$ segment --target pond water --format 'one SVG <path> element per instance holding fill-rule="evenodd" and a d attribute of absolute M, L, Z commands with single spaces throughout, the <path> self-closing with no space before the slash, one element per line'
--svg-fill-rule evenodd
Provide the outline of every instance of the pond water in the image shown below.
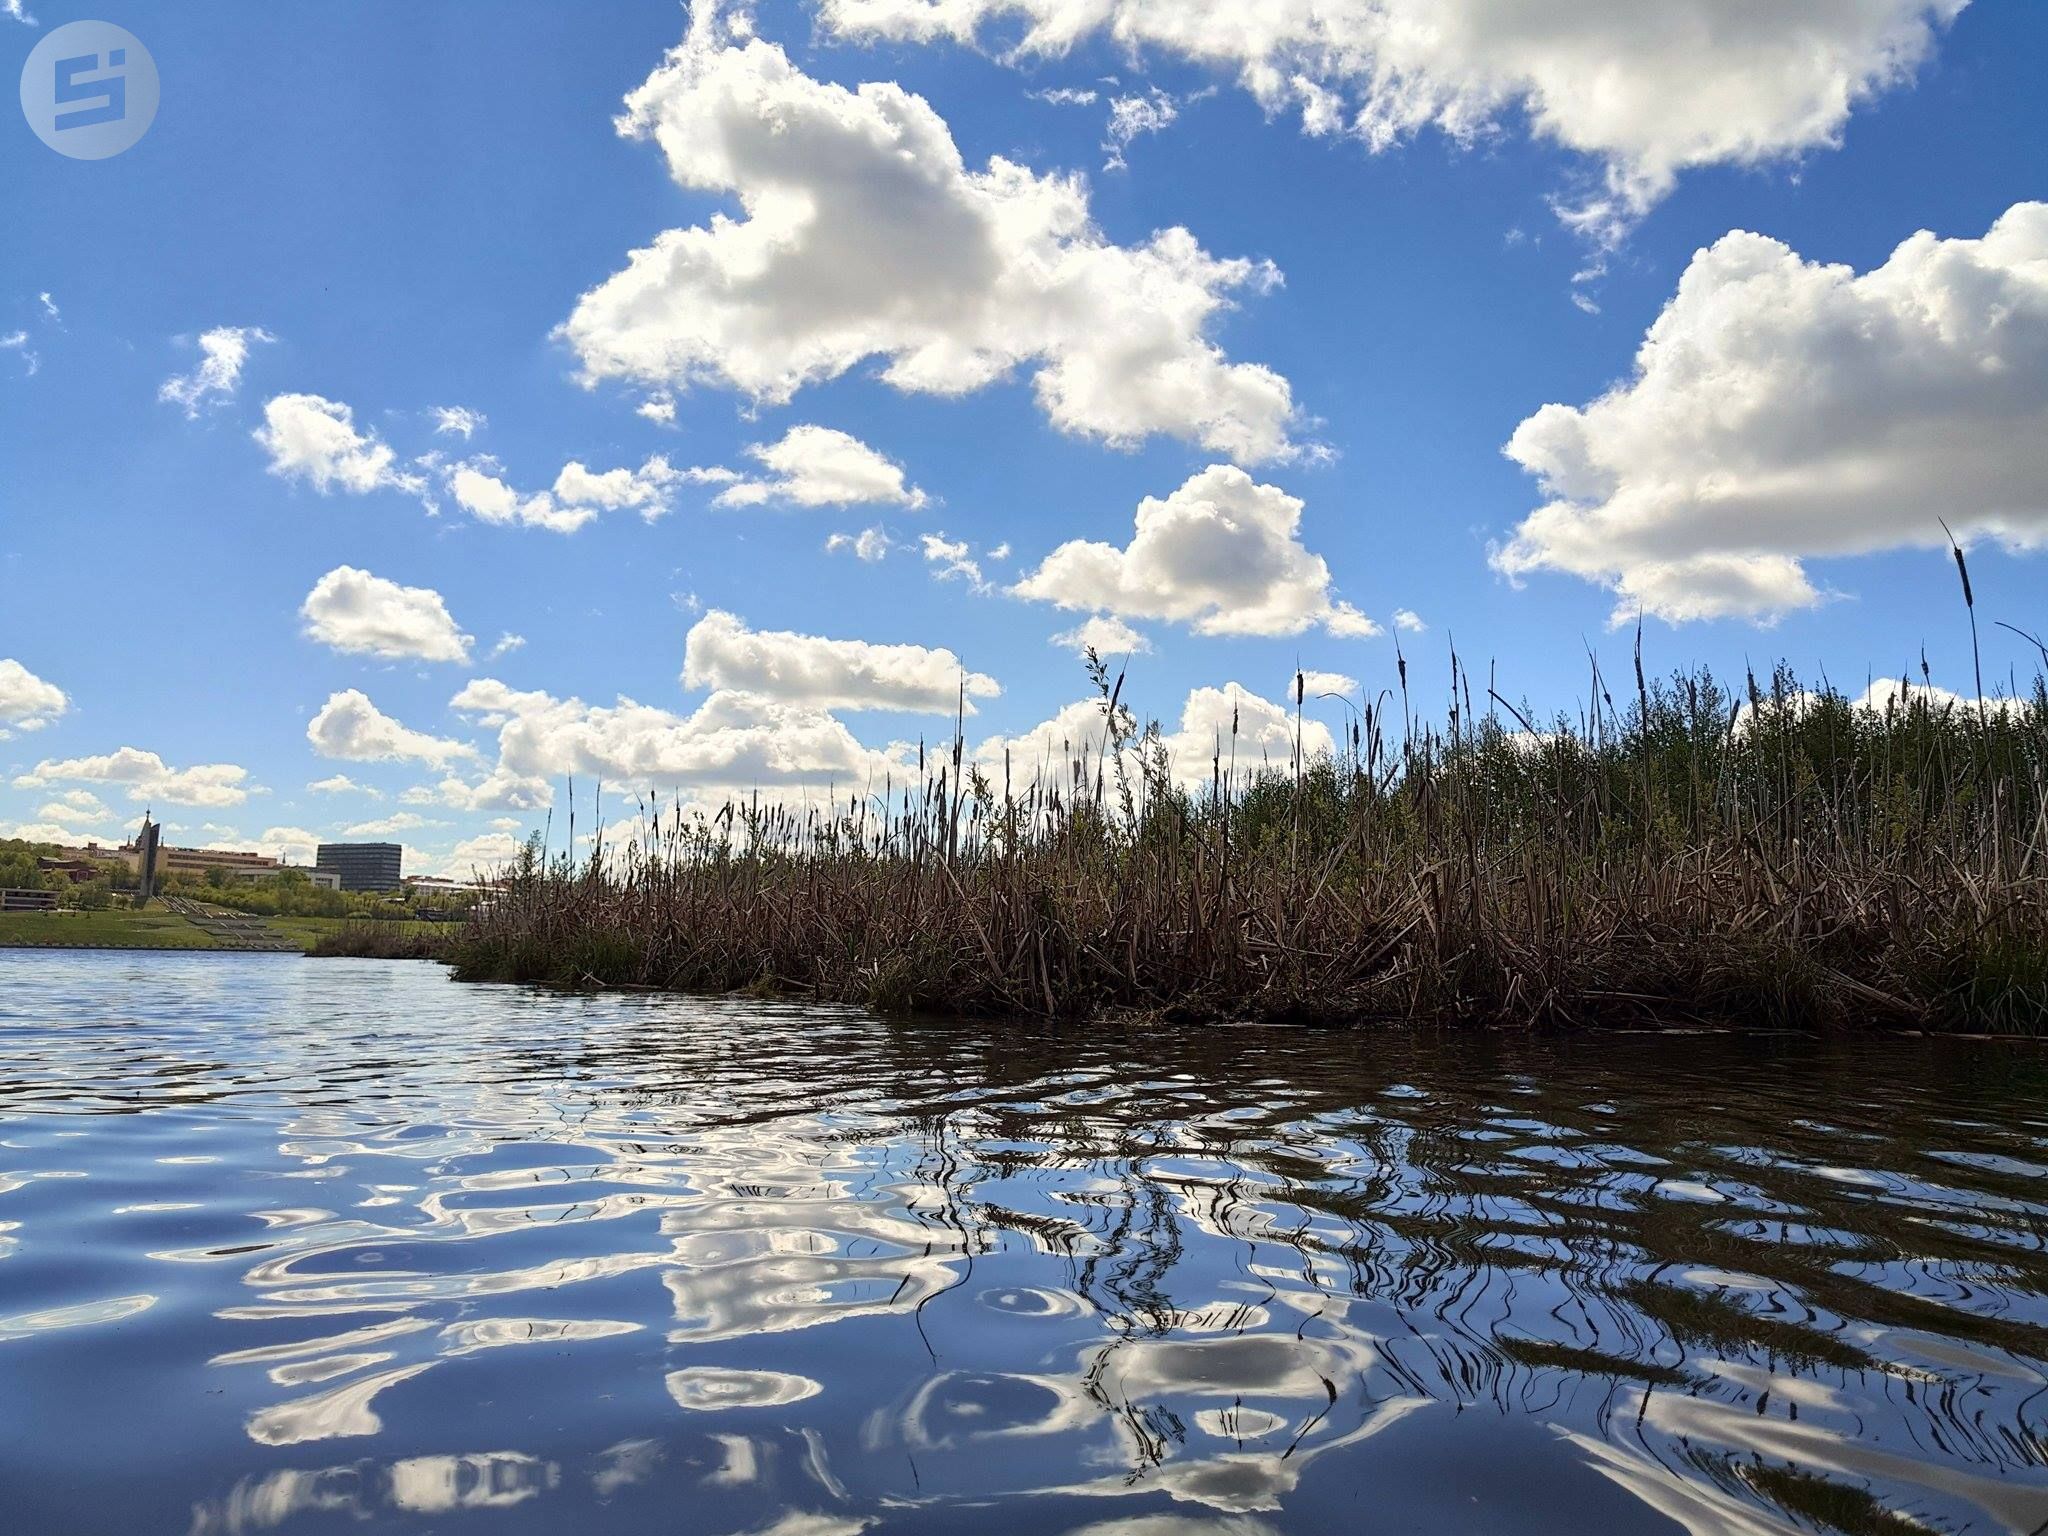
<path fill-rule="evenodd" d="M 457 986 L 436 966 L 264 956 L 0 955 L 0 1527 L 11 1533 L 628 1532 L 850 1536 L 857 1532 L 1254 1536 L 1300 1532 L 2041 1532 L 2048 1520 L 2048 1046 L 1997 1043 L 1634 1035 L 1544 1041 L 1379 1031 L 1090 1032 L 878 1021 L 853 1011 Z"/>

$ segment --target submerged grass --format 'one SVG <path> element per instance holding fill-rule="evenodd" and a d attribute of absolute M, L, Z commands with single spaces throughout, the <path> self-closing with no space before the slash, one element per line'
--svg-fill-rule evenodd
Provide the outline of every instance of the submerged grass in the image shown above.
<path fill-rule="evenodd" d="M 464 978 L 776 993 L 895 1009 L 1076 1019 L 1119 1013 L 1222 1020 L 1871 1026 L 2034 1033 L 2048 1026 L 2048 687 L 2039 675 L 2021 696 L 1966 702 L 1905 680 L 1863 705 L 1780 672 L 1731 690 L 1703 671 L 1648 679 L 1638 636 L 1634 677 L 1619 706 L 1595 662 L 1587 712 L 1540 727 L 1454 661 L 1447 723 L 1420 725 L 1401 686 L 1359 704 L 1334 756 L 1301 750 L 1302 679 L 1292 761 L 1241 765 L 1234 721 L 1193 783 L 1091 653 L 1098 728 L 1020 780 L 1010 759 L 971 760 L 960 741 L 919 764 L 914 782 L 808 809 L 750 801 L 707 815 L 643 806 L 631 829 L 578 859 L 534 848 L 444 953 Z"/>

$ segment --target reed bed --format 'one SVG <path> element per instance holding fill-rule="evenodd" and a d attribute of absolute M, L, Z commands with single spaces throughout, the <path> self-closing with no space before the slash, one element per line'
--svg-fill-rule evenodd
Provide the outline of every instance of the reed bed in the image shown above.
<path fill-rule="evenodd" d="M 1177 1019 L 1898 1028 L 2034 1033 L 2048 1027 L 2048 679 L 2013 697 L 1964 702 L 1903 678 L 1881 704 L 1856 705 L 1827 683 L 1808 689 L 1787 670 L 1730 689 L 1705 672 L 1646 677 L 1640 641 L 1620 701 L 1595 663 L 1582 716 L 1537 724 L 1456 662 L 1448 713 L 1421 725 L 1400 686 L 1354 704 L 1337 753 L 1302 752 L 1303 679 L 1296 678 L 1293 760 L 1236 765 L 1232 726 L 1192 784 L 1092 654 L 1100 730 L 1019 784 L 1014 764 L 972 761 L 960 740 L 919 764 L 914 782 L 807 808 L 750 800 L 709 815 L 647 805 L 576 857 L 533 844 L 490 903 L 445 948 L 462 978 L 786 995 L 903 1010 L 1075 1020 L 1136 1013 Z"/>

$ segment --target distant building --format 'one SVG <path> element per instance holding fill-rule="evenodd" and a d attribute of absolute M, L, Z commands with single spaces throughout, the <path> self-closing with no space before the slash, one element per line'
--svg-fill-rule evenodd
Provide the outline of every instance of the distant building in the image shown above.
<path fill-rule="evenodd" d="M 37 867 L 45 874 L 63 875 L 75 884 L 88 883 L 102 874 L 101 868 L 90 859 L 83 857 L 54 857 L 44 856 L 37 859 Z"/>
<path fill-rule="evenodd" d="M 316 888 L 340 891 L 342 887 L 339 875 L 331 870 L 280 863 L 270 867 L 253 867 L 231 870 L 231 877 L 252 883 L 287 874 L 301 874 Z"/>
<path fill-rule="evenodd" d="M 8 888 L 0 890 L 0 912 L 35 911 L 55 911 L 57 907 L 57 893 L 50 891 Z"/>
<path fill-rule="evenodd" d="M 343 891 L 395 891 L 401 887 L 403 846 L 396 843 L 341 843 L 319 845 L 316 852 L 316 868 L 336 874 Z"/>

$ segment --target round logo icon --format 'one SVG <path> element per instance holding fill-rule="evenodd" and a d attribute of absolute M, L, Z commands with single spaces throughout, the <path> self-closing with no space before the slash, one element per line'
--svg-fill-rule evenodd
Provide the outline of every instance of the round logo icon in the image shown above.
<path fill-rule="evenodd" d="M 159 99 L 159 78 L 151 54 L 130 32 L 109 22 L 88 20 L 69 23 L 51 30 L 30 53 L 20 77 L 20 99 L 27 122 L 47 146 L 70 158 L 99 161 L 124 152 L 143 137 L 155 117 Z"/>

